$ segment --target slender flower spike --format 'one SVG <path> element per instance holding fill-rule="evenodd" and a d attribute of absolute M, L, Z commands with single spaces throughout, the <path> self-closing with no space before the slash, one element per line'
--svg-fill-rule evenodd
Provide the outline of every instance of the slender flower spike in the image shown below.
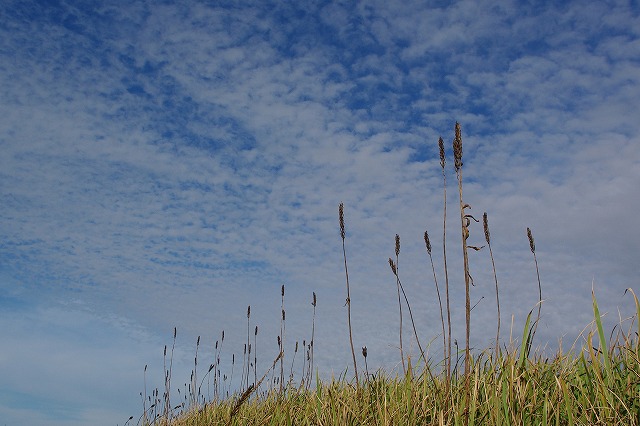
<path fill-rule="evenodd" d="M 462 158 L 463 153 L 462 148 L 461 128 L 459 123 L 456 121 L 455 128 L 455 138 L 453 143 L 455 163 L 455 168 L 457 172 L 463 165 Z"/>
<path fill-rule="evenodd" d="M 424 236 L 425 243 L 428 254 L 431 254 L 432 251 L 432 247 L 430 241 L 429 236 L 427 231 L 425 231 Z"/>
<path fill-rule="evenodd" d="M 487 244 L 490 244 L 490 234 L 488 224 L 488 219 L 487 214 L 488 213 L 484 212 L 483 217 L 483 222 L 485 237 Z"/>
<path fill-rule="evenodd" d="M 391 258 L 389 258 L 389 264 L 394 275 L 398 275 L 397 274 L 396 266 Z"/>
<path fill-rule="evenodd" d="M 440 160 L 441 167 L 444 169 L 445 167 L 445 154 L 444 141 L 442 137 L 440 137 L 438 141 L 439 146 Z"/>
<path fill-rule="evenodd" d="M 313 297 L 312 306 L 316 307 L 316 294 L 317 293 L 313 292 Z"/>
<path fill-rule="evenodd" d="M 345 233 L 344 214 L 344 208 L 343 203 L 340 203 L 339 208 L 339 217 L 340 229 L 341 237 L 344 241 L 345 237 Z"/>
<path fill-rule="evenodd" d="M 398 234 L 396 234 L 395 237 L 395 250 L 396 256 L 399 256 L 400 250 L 400 238 Z"/>
<path fill-rule="evenodd" d="M 530 228 L 527 227 L 527 235 L 529 240 L 531 252 L 535 254 L 535 244 L 534 239 L 531 232 Z"/>
<path fill-rule="evenodd" d="M 364 346 L 362 348 L 362 353 L 364 358 L 367 358 L 368 353 L 367 348 L 368 347 Z"/>

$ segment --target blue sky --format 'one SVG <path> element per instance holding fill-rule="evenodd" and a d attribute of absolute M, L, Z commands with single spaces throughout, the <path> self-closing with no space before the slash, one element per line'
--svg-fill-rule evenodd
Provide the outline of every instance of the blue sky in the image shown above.
<path fill-rule="evenodd" d="M 0 6 L 0 417 L 11 425 L 121 424 L 142 413 L 143 369 L 147 365 L 147 393 L 163 384 L 163 349 L 178 328 L 174 381 L 188 383 L 198 335 L 202 365 L 210 365 L 215 340 L 227 332 L 222 362 L 228 369 L 232 355 L 241 356 L 246 335 L 246 308 L 251 305 L 251 325 L 258 325 L 259 364 L 266 366 L 277 353 L 281 285 L 285 285 L 287 361 L 296 342 L 311 338 L 312 292 L 317 292 L 316 364 L 325 378 L 350 366 L 338 205 L 344 201 L 355 347 L 368 346 L 368 367 L 399 371 L 397 289 L 386 259 L 394 254 L 394 234 L 401 235 L 400 273 L 425 342 L 435 338 L 429 353 L 440 361 L 439 310 L 422 234 L 429 229 L 438 278 L 442 285 L 442 178 L 436 141 L 443 136 L 450 157 L 454 123 L 459 120 L 463 130 L 465 199 L 479 218 L 487 210 L 501 291 L 502 335 L 506 343 L 513 316 L 513 336 L 520 336 L 524 319 L 537 300 L 537 281 L 525 229 L 530 226 L 535 238 L 545 300 L 536 342 L 553 350 L 561 337 L 566 349 L 591 319 L 592 284 L 610 326 L 634 312 L 625 288 L 637 289 L 640 232 L 633 219 L 640 208 L 640 8 L 636 1 L 572 2 L 481 1 L 255 2 L 132 1 L 100 2 L 6 0 Z M 470 256 L 474 278 L 472 340 L 477 348 L 491 347 L 496 321 L 491 265 L 487 249 Z M 464 341 L 463 280 L 456 220 L 453 161 L 449 158 L 449 260 L 455 338 Z M 483 245 L 482 225 L 471 228 L 471 242 Z M 405 328 L 405 347 L 416 356 L 416 348 Z"/>

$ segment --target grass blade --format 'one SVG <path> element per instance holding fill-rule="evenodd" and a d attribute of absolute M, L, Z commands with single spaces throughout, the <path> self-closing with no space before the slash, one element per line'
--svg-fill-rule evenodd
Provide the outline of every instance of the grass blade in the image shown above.
<path fill-rule="evenodd" d="M 531 346 L 532 331 L 530 327 L 531 316 L 534 310 L 531 310 L 528 315 L 525 323 L 523 331 L 523 335 L 521 343 L 519 359 L 518 365 L 521 370 L 525 367 L 525 362 L 528 358 Z"/>
<path fill-rule="evenodd" d="M 594 316 L 598 333 L 600 348 L 603 355 L 603 360 L 606 374 L 608 378 L 611 378 L 611 365 L 608 352 L 606 339 L 604 333 L 604 331 L 594 291 L 592 290 L 592 296 Z"/>

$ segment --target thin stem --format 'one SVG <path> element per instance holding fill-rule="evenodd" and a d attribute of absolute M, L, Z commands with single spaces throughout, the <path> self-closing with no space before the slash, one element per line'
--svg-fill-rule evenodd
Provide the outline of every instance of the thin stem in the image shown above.
<path fill-rule="evenodd" d="M 280 359 L 280 391 L 282 394 L 284 383 L 283 385 L 284 377 L 284 364 L 283 366 L 284 358 L 284 348 L 285 326 L 285 316 L 284 303 L 285 287 L 283 284 L 281 287 L 281 324 L 279 344 L 279 350 L 283 355 Z"/>
<path fill-rule="evenodd" d="M 532 342 L 537 330 L 538 324 L 540 320 L 541 314 L 542 297 L 541 290 L 541 283 L 540 276 L 536 254 L 536 248 L 533 236 L 530 228 L 527 228 L 527 233 L 530 245 L 530 248 L 533 255 L 536 269 L 538 285 L 539 295 L 538 311 L 537 315 L 537 319 L 534 324 L 533 332 L 531 338 Z"/>
<path fill-rule="evenodd" d="M 403 286 L 399 278 L 397 268 L 392 259 L 389 257 L 389 263 L 393 273 L 397 278 L 401 291 L 403 295 L 408 308 L 409 313 L 415 337 L 422 357 L 425 362 L 425 366 L 427 363 L 427 359 L 424 351 L 420 343 L 417 331 L 415 326 L 415 322 L 413 317 L 412 312 L 408 298 L 406 294 Z M 430 373 L 430 369 L 426 368 L 428 369 Z"/>
<path fill-rule="evenodd" d="M 316 306 L 317 301 L 315 292 L 313 292 L 313 299 L 312 304 L 313 308 L 312 329 L 311 340 L 309 349 L 310 353 L 309 368 L 308 373 L 309 377 L 307 381 L 308 387 L 312 377 L 313 368 L 314 354 L 314 338 L 315 328 Z"/>
<path fill-rule="evenodd" d="M 465 316 L 466 328 L 465 351 L 465 387 L 466 391 L 464 424 L 468 425 L 469 415 L 470 393 L 470 315 L 471 311 L 470 300 L 470 278 L 468 257 L 467 240 L 469 233 L 468 227 L 469 223 L 469 219 L 465 214 L 465 209 L 469 206 L 463 202 L 462 187 L 463 178 L 462 177 L 462 142 L 460 125 L 456 121 L 455 128 L 455 137 L 453 145 L 454 151 L 456 175 L 457 175 L 459 194 L 459 203 L 461 224 L 462 236 L 462 245 L 464 265 L 465 291 Z"/>
<path fill-rule="evenodd" d="M 493 271 L 494 275 L 496 295 L 497 313 L 497 328 L 495 349 L 496 351 L 496 361 L 498 360 L 500 351 L 500 345 L 499 341 L 501 321 L 500 307 L 499 296 L 499 291 L 497 275 L 495 264 L 490 241 L 490 231 L 489 231 L 487 214 L 486 211 L 483 215 L 483 223 L 485 235 L 485 239 L 489 248 Z"/>
<path fill-rule="evenodd" d="M 247 309 L 247 343 L 248 353 L 247 360 L 246 381 L 246 388 L 250 387 L 249 386 L 250 362 L 251 349 L 250 340 L 250 304 Z"/>
<path fill-rule="evenodd" d="M 257 341 L 258 327 L 256 324 L 254 332 L 254 384 L 255 382 L 257 387 Z"/>
<path fill-rule="evenodd" d="M 174 327 L 173 343 L 172 346 L 169 369 L 166 375 L 165 384 L 166 382 L 166 391 L 165 400 L 166 404 L 165 409 L 165 420 L 168 420 L 169 413 L 171 408 L 170 400 L 170 396 L 172 369 L 173 356 L 174 352 L 177 333 L 177 329 L 178 328 Z M 166 353 L 166 347 L 165 350 Z"/>
<path fill-rule="evenodd" d="M 196 387 L 197 383 L 197 359 L 200 340 L 200 336 L 198 336 L 197 340 L 195 356 L 194 361 L 194 366 L 192 382 L 192 399 L 191 403 L 195 405 L 199 396 L 197 393 Z"/>
<path fill-rule="evenodd" d="M 396 273 L 397 294 L 398 298 L 399 310 L 399 346 L 403 371 L 403 372 L 406 377 L 406 369 L 403 350 L 403 322 L 402 307 L 400 291 L 400 282 L 397 274 Z M 396 262 L 396 267 L 399 271 L 399 261 L 400 241 L 399 236 L 397 233 L 395 238 L 396 246 L 395 244 Z"/>
<path fill-rule="evenodd" d="M 444 359 L 445 364 L 447 361 L 447 352 L 445 328 L 445 323 L 443 314 L 443 310 L 442 301 L 440 293 L 432 255 L 432 249 L 429 237 L 427 231 L 425 231 L 424 236 L 426 248 L 429 256 L 433 274 L 439 305 L 442 328 L 443 343 Z"/>
<path fill-rule="evenodd" d="M 367 383 L 369 381 L 369 377 L 367 359 L 367 355 L 368 353 L 367 348 L 368 347 L 364 346 L 362 348 L 362 353 L 364 358 L 365 364 L 365 371 L 366 379 Z"/>
<path fill-rule="evenodd" d="M 343 203 L 340 203 L 339 208 L 339 215 L 340 227 L 342 242 L 343 256 L 345 269 L 346 281 L 347 293 L 346 304 L 347 308 L 348 320 L 349 337 L 352 354 L 356 384 L 359 388 L 358 370 L 357 367 L 352 335 L 351 316 L 351 306 L 350 291 L 348 271 L 346 254 L 345 241 L 344 209 Z"/>
<path fill-rule="evenodd" d="M 295 345 L 294 354 L 292 358 L 291 366 L 290 371 L 289 380 L 287 383 L 287 387 L 291 387 L 290 386 L 293 381 L 294 375 L 293 369 L 294 371 L 295 360 L 299 347 L 299 342 L 297 341 L 296 340 Z"/>
<path fill-rule="evenodd" d="M 443 180 L 444 207 L 443 212 L 443 258 L 445 277 L 445 290 L 447 319 L 447 353 L 445 357 L 446 361 L 447 377 L 447 388 L 449 387 L 451 379 L 451 317 L 449 289 L 449 280 L 447 263 L 446 240 L 446 228 L 447 206 L 447 191 L 445 165 L 445 152 L 443 140 L 441 136 L 439 139 L 440 161 L 442 170 Z"/>

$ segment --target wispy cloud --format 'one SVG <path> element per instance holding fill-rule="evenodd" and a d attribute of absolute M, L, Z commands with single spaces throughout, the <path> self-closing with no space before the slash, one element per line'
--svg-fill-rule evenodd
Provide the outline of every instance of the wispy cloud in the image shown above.
<path fill-rule="evenodd" d="M 639 12 L 633 4 L 598 5 L 588 1 L 539 6 L 516 2 L 459 2 L 453 5 L 375 2 L 362 3 L 209 5 L 200 3 L 53 4 L 9 1 L 0 9 L 0 258 L 2 333 L 10 348 L 0 361 L 6 401 L 32 401 L 0 406 L 0 412 L 15 423 L 95 422 L 95 417 L 123 423 L 137 408 L 144 363 L 160 371 L 162 347 L 177 325 L 187 361 L 196 336 L 202 334 L 210 346 L 226 328 L 229 354 L 240 351 L 247 304 L 251 304 L 266 358 L 274 353 L 281 283 L 287 286 L 287 317 L 290 342 L 309 338 L 311 291 L 318 293 L 317 358 L 323 371 L 342 371 L 349 358 L 343 307 L 345 294 L 337 216 L 337 204 L 345 202 L 356 345 L 368 345 L 371 363 L 393 368 L 397 361 L 395 283 L 386 260 L 393 253 L 395 233 L 402 235 L 401 274 L 419 317 L 419 332 L 435 337 L 439 322 L 422 234 L 428 228 L 435 247 L 441 229 L 442 195 L 437 136 L 451 140 L 454 121 L 463 123 L 465 196 L 478 216 L 488 211 L 507 315 L 515 314 L 516 331 L 538 297 L 525 228 L 531 226 L 537 241 L 545 302 L 539 337 L 553 344 L 560 333 L 572 339 L 590 319 L 590 290 L 593 281 L 604 311 L 631 313 L 621 293 L 634 284 L 635 252 L 640 232 L 629 224 L 640 203 L 638 102 Z M 478 330 L 494 326 L 493 281 L 483 251 L 472 258 L 476 288 Z M 455 304 L 461 299 L 457 267 L 452 273 Z M 458 236 L 451 234 L 451 264 L 456 265 Z M 60 399 L 33 404 L 55 390 Z M 4 373 L 29 370 L 29 378 Z M 480 226 L 471 236 L 482 244 Z M 476 333 L 478 347 L 489 341 Z M 433 248 L 436 262 L 441 262 L 440 249 Z M 117 368 L 123 377 L 103 373 Z"/>

